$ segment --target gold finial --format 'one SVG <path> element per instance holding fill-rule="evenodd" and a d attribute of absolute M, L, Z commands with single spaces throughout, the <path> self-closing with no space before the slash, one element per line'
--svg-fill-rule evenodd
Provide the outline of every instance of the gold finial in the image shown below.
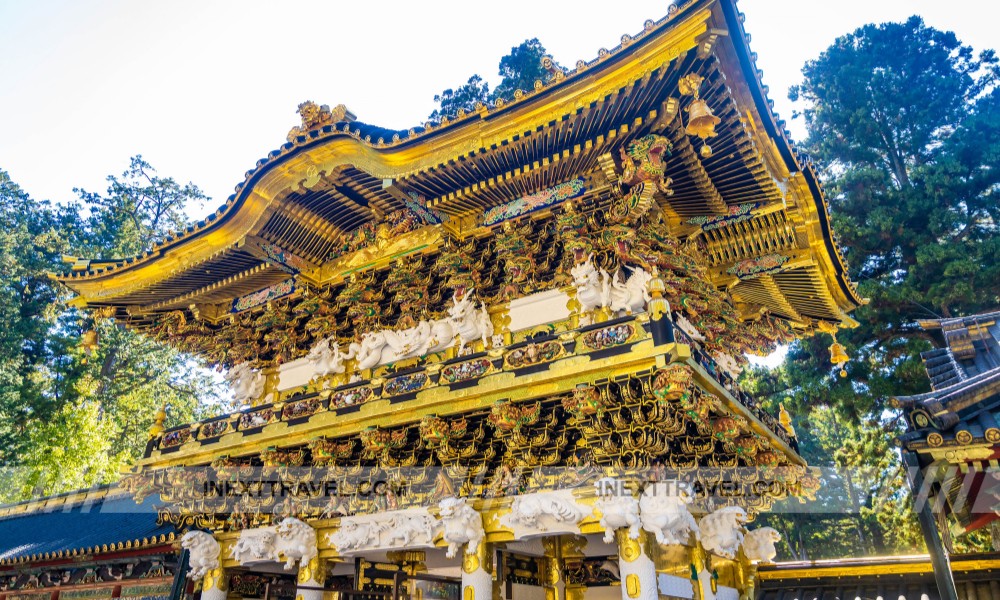
<path fill-rule="evenodd" d="M 647 289 L 651 297 L 651 299 L 648 304 L 651 320 L 658 320 L 670 314 L 670 307 L 669 302 L 662 296 L 665 289 L 665 283 L 659 276 L 658 269 L 654 267 L 652 277 L 647 283 Z"/>
<path fill-rule="evenodd" d="M 796 433 L 792 424 L 792 418 L 782 402 L 780 405 L 779 419 L 780 423 L 790 437 L 797 438 Z"/>
<path fill-rule="evenodd" d="M 149 439 L 155 439 L 162 435 L 165 429 L 164 425 L 166 417 L 166 403 L 159 408 L 154 417 L 154 422 L 149 431 Z"/>

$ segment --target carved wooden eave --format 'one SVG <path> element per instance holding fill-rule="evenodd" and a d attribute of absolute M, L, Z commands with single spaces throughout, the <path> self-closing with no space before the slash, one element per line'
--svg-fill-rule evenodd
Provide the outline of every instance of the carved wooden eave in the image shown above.
<path fill-rule="evenodd" d="M 592 184 L 589 192 L 600 195 L 609 189 L 600 156 L 611 157 L 629 140 L 653 132 L 673 140 L 675 153 L 666 161 L 675 194 L 656 196 L 672 234 L 699 239 L 715 267 L 776 252 L 796 257 L 791 266 L 763 281 L 719 277 L 713 282 L 728 289 L 736 301 L 764 308 L 801 326 L 818 321 L 853 323 L 845 314 L 861 303 L 833 238 L 826 206 L 812 165 L 797 155 L 771 110 L 733 0 L 703 0 L 690 3 L 624 39 L 621 45 L 519 94 L 512 102 L 480 109 L 442 123 L 389 138 L 377 128 L 345 121 L 303 133 L 259 162 L 223 207 L 197 226 L 161 244 L 143 256 L 121 261 L 87 263 L 58 278 L 78 295 L 77 304 L 113 308 L 117 316 L 152 314 L 193 305 L 211 308 L 281 280 L 286 274 L 243 246 L 247 239 L 262 239 L 318 267 L 296 275 L 309 283 L 320 284 L 331 271 L 327 255 L 345 234 L 412 199 L 455 220 L 444 227 L 451 236 L 476 233 L 475 219 L 484 210 L 582 175 Z M 678 93 L 678 78 L 694 71 L 705 78 L 701 93 L 721 120 L 710 157 L 699 156 L 700 140 L 685 135 L 682 124 L 692 97 Z M 703 232 L 686 222 L 694 217 L 720 215 L 745 203 L 755 203 L 754 218 Z"/>

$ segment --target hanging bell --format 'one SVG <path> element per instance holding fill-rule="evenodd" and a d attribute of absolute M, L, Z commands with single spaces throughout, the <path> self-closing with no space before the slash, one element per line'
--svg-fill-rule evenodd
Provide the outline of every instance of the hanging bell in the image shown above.
<path fill-rule="evenodd" d="M 835 341 L 829 348 L 831 355 L 831 363 L 838 365 L 848 362 L 849 358 L 843 345 Z"/>
<path fill-rule="evenodd" d="M 86 355 L 91 355 L 97 348 L 99 339 L 97 330 L 89 330 L 84 332 L 81 338 L 81 346 Z"/>
<path fill-rule="evenodd" d="M 706 101 L 700 98 L 696 98 L 688 108 L 689 115 L 686 130 L 686 134 L 697 136 L 704 139 L 716 136 L 715 126 L 722 121 L 712 113 L 711 109 Z"/>
<path fill-rule="evenodd" d="M 850 360 L 843 345 L 838 342 L 834 338 L 834 343 L 829 348 L 831 355 L 831 363 L 840 366 L 841 368 L 839 375 L 842 377 L 846 377 L 847 373 L 843 366 Z"/>

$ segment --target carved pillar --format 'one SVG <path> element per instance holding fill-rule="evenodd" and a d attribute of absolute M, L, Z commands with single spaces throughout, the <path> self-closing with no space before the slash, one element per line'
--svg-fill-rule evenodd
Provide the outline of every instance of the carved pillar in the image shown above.
<path fill-rule="evenodd" d="M 221 567 L 217 567 L 208 571 L 202 579 L 202 600 L 226 600 L 228 588 L 228 577 L 225 572 Z"/>
<path fill-rule="evenodd" d="M 628 529 L 615 529 L 615 537 L 618 545 L 619 567 L 621 582 L 621 593 L 623 600 L 657 600 L 658 596 L 657 587 L 657 576 L 654 563 L 645 551 L 644 546 L 650 544 L 645 534 L 639 536 L 639 540 L 630 538 Z"/>
<path fill-rule="evenodd" d="M 541 562 L 541 571 L 542 584 L 545 591 L 546 600 L 563 600 L 565 596 L 565 583 L 563 575 L 563 563 L 561 543 L 559 536 L 551 536 L 543 539 L 542 542 L 544 557 Z"/>
<path fill-rule="evenodd" d="M 588 540 L 582 536 L 567 535 L 562 537 L 562 560 L 561 562 L 563 575 L 571 568 L 570 564 L 581 564 L 585 558 L 585 548 Z M 566 600 L 584 600 L 586 594 L 587 588 L 585 584 L 573 583 L 567 580 L 565 584 L 565 596 Z"/>
<path fill-rule="evenodd" d="M 707 567 L 709 558 L 700 543 L 696 542 L 692 550 L 692 574 L 693 600 L 714 600 L 715 596 L 715 590 L 711 589 L 713 584 L 711 574 Z"/>
<path fill-rule="evenodd" d="M 306 562 L 300 564 L 297 580 L 296 600 L 322 600 L 323 596 L 323 588 L 325 581 L 326 561 L 316 556 Z"/>
<path fill-rule="evenodd" d="M 484 540 L 479 542 L 478 547 L 474 553 L 463 553 L 462 584 L 462 600 L 493 600 L 494 596 L 493 573 L 494 569 L 493 560 L 493 546 Z"/>

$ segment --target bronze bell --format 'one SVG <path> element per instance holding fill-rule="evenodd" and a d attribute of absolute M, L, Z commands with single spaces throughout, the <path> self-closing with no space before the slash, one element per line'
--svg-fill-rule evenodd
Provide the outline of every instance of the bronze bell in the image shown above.
<path fill-rule="evenodd" d="M 686 134 L 697 136 L 704 139 L 716 136 L 715 126 L 722 121 L 712 113 L 711 109 L 705 100 L 698 98 L 697 97 L 687 109 L 689 114 L 688 123 L 686 129 Z"/>
<path fill-rule="evenodd" d="M 89 330 L 84 332 L 81 338 L 81 344 L 82 348 L 87 355 L 92 354 L 97 349 L 99 341 L 98 331 L 94 330 Z"/>
<path fill-rule="evenodd" d="M 838 342 L 834 341 L 834 343 L 829 347 L 831 355 L 831 363 L 836 364 L 840 364 L 848 362 L 849 358 L 843 345 Z"/>

